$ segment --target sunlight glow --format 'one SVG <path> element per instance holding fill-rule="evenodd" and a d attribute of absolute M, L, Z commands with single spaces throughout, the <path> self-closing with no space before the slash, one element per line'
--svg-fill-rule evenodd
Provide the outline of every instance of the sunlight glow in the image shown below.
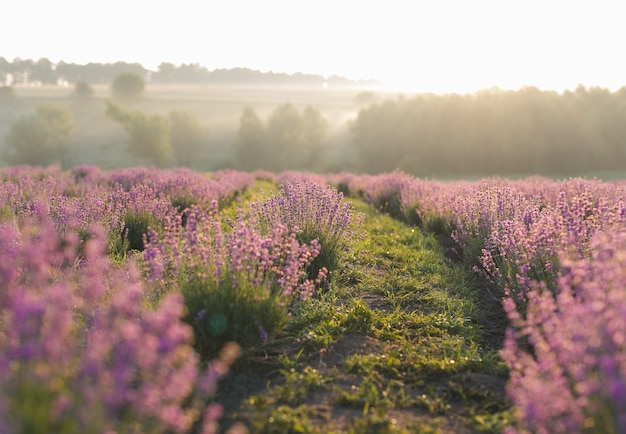
<path fill-rule="evenodd" d="M 4 8 L 7 16 L 18 17 L 7 21 L 0 28 L 0 40 L 8 41 L 0 55 L 11 61 L 15 57 L 79 63 L 133 61 L 154 69 L 161 63 L 198 63 L 210 69 L 242 67 L 266 71 L 344 76 L 353 79 L 377 79 L 391 89 L 426 92 L 472 92 L 478 89 L 495 87 L 515 89 L 525 85 L 558 90 L 584 85 L 618 88 L 626 83 L 626 63 L 622 59 L 622 45 L 626 37 L 621 1 L 612 0 L 591 2 L 556 0 L 549 1 L 531 0 L 523 2 L 479 0 L 406 1 L 402 0 L 341 1 L 323 0 L 294 2 L 290 0 L 237 0 L 200 5 L 192 0 L 179 0 L 175 6 L 140 0 L 132 2 L 113 0 L 98 11 L 98 19 L 78 18 L 71 14 L 58 14 L 60 10 L 82 10 L 83 2 L 76 0 L 35 0 L 31 2 L 9 2 Z"/>

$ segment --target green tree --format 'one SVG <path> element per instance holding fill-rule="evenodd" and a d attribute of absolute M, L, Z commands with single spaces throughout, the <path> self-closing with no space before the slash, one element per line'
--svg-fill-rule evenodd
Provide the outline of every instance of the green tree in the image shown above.
<path fill-rule="evenodd" d="M 237 138 L 235 144 L 236 153 L 241 167 L 245 170 L 263 169 L 272 170 L 277 168 L 272 158 L 272 152 L 268 148 L 267 133 L 262 121 L 251 107 L 246 107 L 243 112 L 240 118 L 240 125 Z"/>
<path fill-rule="evenodd" d="M 158 72 L 152 77 L 158 79 L 158 81 L 168 83 L 174 82 L 176 78 L 176 73 L 177 69 L 175 65 L 171 63 L 163 62 L 158 66 Z"/>
<path fill-rule="evenodd" d="M 34 114 L 22 116 L 14 123 L 5 138 L 7 146 L 3 155 L 4 160 L 11 164 L 47 165 L 60 162 L 63 166 L 67 166 L 68 141 L 76 126 L 71 113 L 66 109 L 49 104 L 39 104 Z"/>
<path fill-rule="evenodd" d="M 328 127 L 328 123 L 319 110 L 309 105 L 305 109 L 301 118 L 302 125 L 303 155 L 306 160 L 306 168 L 315 168 L 320 163 L 322 155 L 322 146 Z"/>
<path fill-rule="evenodd" d="M 57 77 L 55 72 L 53 63 L 49 59 L 45 58 L 41 58 L 32 66 L 31 72 L 30 81 L 39 81 L 48 84 L 52 84 L 56 83 Z"/>
<path fill-rule="evenodd" d="M 294 165 L 295 161 L 296 149 L 300 142 L 303 133 L 302 122 L 302 117 L 296 108 L 290 103 L 285 103 L 275 108 L 268 121 L 267 131 L 270 142 L 275 146 L 278 154 L 281 158 L 282 162 L 280 169 L 295 169 Z"/>
<path fill-rule="evenodd" d="M 396 99 L 392 99 L 377 103 L 359 111 L 357 118 L 351 125 L 351 131 L 353 135 L 353 140 L 358 150 L 366 171 L 373 172 L 394 171 L 400 159 L 406 157 L 404 149 L 418 141 L 413 135 L 417 125 L 421 122 L 421 117 L 415 116 L 410 101 L 401 96 Z M 422 134 L 421 130 L 417 133 Z"/>
<path fill-rule="evenodd" d="M 79 98 L 87 98 L 93 96 L 94 92 L 94 90 L 90 84 L 84 80 L 80 80 L 76 82 L 73 95 Z"/>
<path fill-rule="evenodd" d="M 175 159 L 178 165 L 191 167 L 193 162 L 197 155 L 203 142 L 207 139 L 209 134 L 208 129 L 203 127 L 196 116 L 192 113 L 184 111 L 171 111 L 169 117 L 171 128 L 170 135 L 171 145 Z"/>
<path fill-rule="evenodd" d="M 137 98 L 142 95 L 145 89 L 146 82 L 144 77 L 137 73 L 126 72 L 118 74 L 113 80 L 111 87 L 113 96 L 122 99 L 132 99 Z"/>
<path fill-rule="evenodd" d="M 168 166 L 171 155 L 172 149 L 170 141 L 170 123 L 168 119 L 160 115 L 147 115 L 139 111 L 127 111 L 107 100 L 107 108 L 106 115 L 111 119 L 122 124 L 124 128 L 130 135 L 129 149 L 132 154 L 138 157 L 147 159 L 157 166 L 162 168 Z"/>
<path fill-rule="evenodd" d="M 323 141 L 328 127 L 328 123 L 319 110 L 311 106 L 307 106 L 302 114 L 289 102 L 276 107 L 270 115 L 266 127 L 254 111 L 250 108 L 246 108 L 240 120 L 240 127 L 236 144 L 237 153 L 242 166 L 246 170 L 261 168 L 275 171 L 319 168 Z"/>

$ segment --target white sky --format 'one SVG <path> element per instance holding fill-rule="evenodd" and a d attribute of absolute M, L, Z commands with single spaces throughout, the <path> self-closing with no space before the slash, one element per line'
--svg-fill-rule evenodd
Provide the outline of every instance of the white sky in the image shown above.
<path fill-rule="evenodd" d="M 371 78 L 386 82 L 400 91 L 469 92 L 494 86 L 516 89 L 524 85 L 534 85 L 544 89 L 573 89 L 579 84 L 615 89 L 626 85 L 626 61 L 624 46 L 626 42 L 626 3 L 622 0 L 522 0 L 518 1 L 498 0 L 184 0 L 169 1 L 152 0 L 14 0 L 1 3 L 0 56 L 12 61 L 15 57 L 81 63 L 126 61 L 140 63 L 153 70 L 162 62 L 180 63 L 198 63 L 210 69 L 240 67 L 279 72 L 296 72 L 343 75 L 354 79 Z"/>

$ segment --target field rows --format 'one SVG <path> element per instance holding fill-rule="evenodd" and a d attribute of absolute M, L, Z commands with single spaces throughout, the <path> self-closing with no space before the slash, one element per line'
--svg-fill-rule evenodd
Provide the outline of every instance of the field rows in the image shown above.
<path fill-rule="evenodd" d="M 0 432 L 263 432 L 375 433 L 572 432 L 619 433 L 626 427 L 626 409 L 621 398 L 626 387 L 626 295 L 625 183 L 578 179 L 485 179 L 474 182 L 443 183 L 415 178 L 400 172 L 377 175 L 245 172 L 225 171 L 203 174 L 184 169 L 164 170 L 134 168 L 106 172 L 87 165 L 70 170 L 18 166 L 0 170 L 0 386 Z"/>

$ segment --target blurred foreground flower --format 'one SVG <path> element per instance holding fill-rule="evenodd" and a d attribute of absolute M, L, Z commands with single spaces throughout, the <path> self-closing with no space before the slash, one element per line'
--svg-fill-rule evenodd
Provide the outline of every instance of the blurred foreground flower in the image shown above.
<path fill-rule="evenodd" d="M 556 295 L 542 283 L 533 284 L 527 292 L 528 304 L 525 316 L 519 313 L 512 298 L 505 299 L 505 308 L 513 327 L 508 330 L 502 355 L 510 369 L 509 393 L 517 409 L 522 432 L 545 433 L 626 433 L 626 231 L 594 236 L 591 243 L 592 259 L 561 259 L 562 274 Z"/>
<path fill-rule="evenodd" d="M 229 346 L 220 358 L 213 361 L 206 373 L 201 373 L 198 356 L 192 348 L 193 331 L 180 319 L 184 312 L 183 297 L 178 293 L 168 293 L 154 309 L 147 303 L 137 269 L 132 262 L 114 267 L 105 254 L 105 235 L 97 228 L 91 229 L 91 238 L 82 246 L 75 234 L 59 235 L 53 223 L 47 217 L 39 215 L 32 220 L 0 224 L 0 433 L 36 433 L 140 432 L 144 433 L 187 432 L 204 416 L 205 432 L 215 432 L 216 407 L 203 411 L 207 399 L 238 353 L 236 344 Z"/>

